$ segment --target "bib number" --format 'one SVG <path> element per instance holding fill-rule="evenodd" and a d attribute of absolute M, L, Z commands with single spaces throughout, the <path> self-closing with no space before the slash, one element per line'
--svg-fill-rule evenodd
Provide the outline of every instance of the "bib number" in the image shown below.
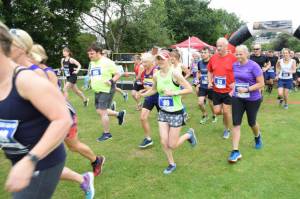
<path fill-rule="evenodd" d="M 159 105 L 162 109 L 163 108 L 173 107 L 174 105 L 173 97 L 165 96 L 163 97 L 159 97 Z"/>
<path fill-rule="evenodd" d="M 290 73 L 288 72 L 282 72 L 282 77 L 286 78 L 290 76 Z"/>
<path fill-rule="evenodd" d="M 28 153 L 28 148 L 24 146 L 16 140 L 15 140 L 14 136 L 18 127 L 19 122 L 16 120 L 0 120 L 0 148 L 1 148 L 8 154 L 15 155 Z"/>
<path fill-rule="evenodd" d="M 216 88 L 221 89 L 227 88 L 226 87 L 226 77 L 224 76 L 216 76 L 214 79 L 214 83 L 216 87 Z"/>
<path fill-rule="evenodd" d="M 63 68 L 65 76 L 68 77 L 70 76 L 70 73 L 69 68 L 64 67 L 64 70 Z"/>
<path fill-rule="evenodd" d="M 250 93 L 248 92 L 244 93 L 240 93 L 238 92 L 238 88 L 246 88 L 248 89 L 249 87 L 249 83 L 236 83 L 235 86 L 235 92 L 237 97 L 242 98 L 248 98 L 250 97 Z"/>
<path fill-rule="evenodd" d="M 209 84 L 208 83 L 208 76 L 206 75 L 202 75 L 201 78 L 201 83 L 205 85 Z"/>
<path fill-rule="evenodd" d="M 92 79 L 99 79 L 97 80 L 101 79 L 101 73 L 102 75 L 101 70 L 101 68 L 97 67 L 98 68 L 92 68 L 90 72 L 91 78 Z"/>

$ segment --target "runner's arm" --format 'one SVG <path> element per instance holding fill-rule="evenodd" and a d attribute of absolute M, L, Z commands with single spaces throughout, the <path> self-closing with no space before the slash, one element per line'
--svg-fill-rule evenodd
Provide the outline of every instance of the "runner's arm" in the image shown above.
<path fill-rule="evenodd" d="M 75 71 L 73 72 L 76 74 L 78 74 L 81 68 L 81 64 L 75 59 L 74 58 L 70 58 L 70 63 L 75 64 L 77 67 Z"/>

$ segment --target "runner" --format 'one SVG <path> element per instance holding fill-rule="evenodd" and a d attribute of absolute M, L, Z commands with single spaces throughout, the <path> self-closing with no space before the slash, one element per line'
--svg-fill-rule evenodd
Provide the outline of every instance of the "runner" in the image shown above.
<path fill-rule="evenodd" d="M 265 72 L 265 76 L 264 76 L 266 83 L 267 87 L 267 91 L 270 95 L 271 93 L 273 88 L 274 82 L 276 75 L 276 66 L 278 59 L 278 57 L 274 56 L 274 52 L 271 50 L 269 50 L 267 56 L 269 60 L 271 65 L 269 69 Z"/>
<path fill-rule="evenodd" d="M 297 72 L 295 73 L 293 73 L 293 87 L 295 91 L 297 91 L 298 83 L 297 78 L 298 80 L 297 76 Z M 298 58 L 298 57 L 295 56 L 295 52 L 294 51 L 290 51 L 290 54 L 291 58 L 295 60 L 296 64 L 296 67 L 297 69 L 300 62 Z"/>
<path fill-rule="evenodd" d="M 59 177 L 63 169 L 66 155 L 63 144 L 61 144 L 71 125 L 71 119 L 65 106 L 65 102 L 63 97 L 57 89 L 46 80 L 24 67 L 20 67 L 9 58 L 11 47 L 13 40 L 6 26 L 1 23 L 0 26 L 0 67 L 0 119 L 0 124 L 1 128 L 0 135 L 0 148 L 3 149 L 6 156 L 12 163 L 12 167 L 9 172 L 6 180 L 5 187 L 7 191 L 12 193 L 13 199 L 51 198 L 59 181 Z"/>
<path fill-rule="evenodd" d="M 135 79 L 132 92 L 131 93 L 133 98 L 136 102 L 136 110 L 141 110 L 142 106 L 142 105 L 138 98 L 137 93 L 139 91 L 143 89 L 144 89 L 143 86 L 142 82 L 143 80 L 141 76 L 144 69 L 144 68 L 141 63 L 141 59 L 140 55 L 135 55 L 133 59 L 134 61 L 134 65 Z"/>
<path fill-rule="evenodd" d="M 64 58 L 61 59 L 61 69 L 63 70 L 65 77 L 66 75 L 67 80 L 66 84 L 64 86 L 64 94 L 67 99 L 68 97 L 68 90 L 72 89 L 74 93 L 80 97 L 83 101 L 83 103 L 85 107 L 89 105 L 88 104 L 89 99 L 85 97 L 85 96 L 82 91 L 80 91 L 76 84 L 77 80 L 77 75 L 79 72 L 81 68 L 81 64 L 76 60 L 73 58 L 72 57 L 72 53 L 70 49 L 66 47 L 63 50 L 63 54 Z"/>
<path fill-rule="evenodd" d="M 232 108 L 233 126 L 232 133 L 233 131 L 232 139 L 233 149 L 228 159 L 229 163 L 234 163 L 243 157 L 242 156 L 239 150 L 239 145 L 242 119 L 245 112 L 246 112 L 248 121 L 248 125 L 250 126 L 255 137 L 255 148 L 259 150 L 262 146 L 262 141 L 260 129 L 258 124 L 256 121 L 257 114 L 262 100 L 261 101 L 262 95 L 261 97 L 260 89 L 264 87 L 264 82 L 263 73 L 260 67 L 257 63 L 253 61 L 248 59 L 249 55 L 248 49 L 245 45 L 241 45 L 236 48 L 236 54 L 238 61 L 233 64 L 233 68 L 235 80 L 235 87 L 233 96 L 232 101 Z"/>
<path fill-rule="evenodd" d="M 144 97 L 151 96 L 158 92 L 159 96 L 159 105 L 160 109 L 158 119 L 161 143 L 162 143 L 163 149 L 167 157 L 169 165 L 164 171 L 163 174 L 169 174 L 176 170 L 176 165 L 173 158 L 173 150 L 177 148 L 187 140 L 194 146 L 198 143 L 193 129 L 191 127 L 188 132 L 180 136 L 181 126 L 185 124 L 185 120 L 183 114 L 183 106 L 181 102 L 181 95 L 192 93 L 192 87 L 184 78 L 179 72 L 173 69 L 170 60 L 170 55 L 168 51 L 162 50 L 156 57 L 156 61 L 160 69 L 154 76 L 153 81 L 153 85 L 151 89 L 145 93 L 140 94 Z M 179 89 L 181 85 L 184 89 Z"/>
<path fill-rule="evenodd" d="M 110 108 L 115 91 L 115 85 L 117 80 L 119 79 L 120 75 L 117 70 L 115 63 L 111 60 L 103 56 L 102 55 L 102 50 L 99 44 L 93 43 L 87 50 L 90 61 L 91 88 L 95 91 L 95 104 L 96 110 L 99 115 L 101 119 L 101 122 L 103 126 L 103 134 L 96 141 L 103 141 L 113 138 L 110 132 L 109 121 L 109 116 L 115 116 L 118 120 L 119 125 L 121 125 L 125 122 L 125 118 L 126 112 L 125 110 L 119 112 L 113 111 L 108 108 Z"/>
<path fill-rule="evenodd" d="M 105 157 L 101 156 L 97 157 L 91 149 L 85 144 L 81 142 L 78 138 L 78 122 L 77 124 L 78 118 L 76 112 L 73 106 L 68 101 L 67 106 L 67 107 L 71 114 L 73 120 L 73 124 L 71 129 L 68 135 L 64 140 L 69 149 L 73 152 L 77 152 L 90 161 L 93 168 L 94 175 L 97 176 L 101 173 L 102 169 L 102 167 L 105 161 Z M 53 68 L 49 67 L 45 64 L 48 58 L 44 49 L 41 45 L 35 44 L 31 50 L 31 53 L 37 62 L 36 64 L 40 67 L 46 72 L 51 83 L 52 82 L 56 87 L 58 84 L 58 80 L 55 73 L 52 69 Z"/>
<path fill-rule="evenodd" d="M 256 62 L 260 66 L 264 73 L 264 77 L 266 77 L 266 71 L 270 69 L 271 68 L 271 64 L 270 61 L 267 56 L 263 55 L 261 49 L 261 45 L 259 44 L 255 44 L 253 47 L 254 52 L 255 53 L 250 56 L 250 59 Z M 260 91 L 263 92 L 263 89 Z"/>
<path fill-rule="evenodd" d="M 141 148 L 146 148 L 154 144 L 151 138 L 151 130 L 150 125 L 148 120 L 150 113 L 155 106 L 158 112 L 159 111 L 158 100 L 158 93 L 155 93 L 155 94 L 144 98 L 143 107 L 141 111 L 140 118 L 142 126 L 144 130 L 144 136 L 145 136 L 142 142 L 139 146 Z M 145 53 L 141 55 L 141 60 L 144 67 L 144 70 L 142 74 L 143 84 L 144 89 L 139 91 L 139 93 L 142 93 L 147 91 L 151 89 L 153 85 L 153 75 L 157 72 L 157 68 L 154 63 L 154 56 L 151 56 L 153 55 L 149 53 Z"/>
<path fill-rule="evenodd" d="M 212 114 L 213 114 L 212 119 L 213 123 L 217 122 L 217 118 L 213 111 L 213 101 L 212 103 L 213 97 L 213 91 L 212 89 L 208 89 L 208 78 L 207 73 L 208 73 L 207 69 L 207 65 L 210 59 L 210 50 L 208 47 L 204 47 L 201 52 L 201 56 L 202 60 L 198 62 L 198 75 L 199 83 L 196 88 L 198 90 L 198 104 L 200 109 L 202 113 L 202 119 L 200 120 L 200 124 L 205 124 L 208 120 L 209 119 L 208 114 L 205 108 L 205 103 L 207 97 L 208 99 L 209 104 Z"/>
<path fill-rule="evenodd" d="M 293 81 L 293 76 L 292 74 L 296 72 L 296 61 L 290 57 L 290 50 L 286 48 L 285 48 L 283 49 L 282 50 L 283 58 L 278 61 L 276 66 L 277 70 L 276 69 L 277 73 L 278 85 L 278 95 L 279 105 L 281 106 L 284 100 L 284 106 L 283 104 L 284 109 L 288 109 L 288 97 L 289 91 L 292 87 Z"/>
<path fill-rule="evenodd" d="M 207 66 L 208 70 L 208 89 L 213 88 L 213 98 L 214 112 L 217 116 L 223 114 L 223 120 L 225 128 L 223 134 L 223 138 L 228 139 L 230 135 L 231 111 L 231 107 L 232 99 L 231 95 L 234 79 L 232 67 L 233 63 L 236 61 L 236 57 L 228 52 L 228 40 L 225 38 L 219 38 L 217 41 L 217 53 L 212 56 Z"/>

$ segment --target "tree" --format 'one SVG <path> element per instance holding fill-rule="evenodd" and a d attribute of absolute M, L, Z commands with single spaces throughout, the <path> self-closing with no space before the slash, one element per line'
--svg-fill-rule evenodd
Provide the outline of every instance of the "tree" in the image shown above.
<path fill-rule="evenodd" d="M 140 0 L 95 0 L 92 8 L 89 12 L 85 12 L 81 17 L 82 22 L 89 30 L 98 35 L 102 37 L 105 43 L 107 49 L 111 49 L 118 53 L 122 38 L 123 40 L 124 31 L 127 27 L 128 21 L 133 11 L 144 1 Z M 111 40 L 108 39 L 111 38 Z"/>
<path fill-rule="evenodd" d="M 60 0 L 50 0 L 46 1 L 40 0 L 29 0 L 23 1 L 7 0 L 3 0 L 0 8 L 1 17 L 9 27 L 23 29 L 28 32 L 36 43 L 43 45 L 47 52 L 49 57 L 49 62 L 48 64 L 54 67 L 59 66 L 62 46 L 66 45 L 70 46 L 77 42 L 76 39 L 80 29 L 78 22 L 78 18 L 83 11 L 89 10 L 91 6 L 91 2 L 88 0 L 83 1 L 79 0 L 68 1 Z"/>
<path fill-rule="evenodd" d="M 124 32 L 124 36 L 122 41 L 121 50 L 124 52 L 142 52 L 149 49 L 154 45 L 167 47 L 174 42 L 170 38 L 170 31 L 164 26 L 164 22 L 165 22 L 167 18 L 166 13 L 164 2 L 163 0 L 151 0 L 149 5 L 141 5 L 132 16 L 129 22 L 127 27 Z"/>
<path fill-rule="evenodd" d="M 165 1 L 167 12 L 168 17 L 165 24 L 172 33 L 172 37 L 177 41 L 181 41 L 185 39 L 189 36 L 197 36 L 203 40 L 211 44 L 215 44 L 218 37 L 224 36 L 233 32 L 240 27 L 241 23 L 237 16 L 233 14 L 228 13 L 224 10 L 215 10 L 208 7 L 210 1 L 204 0 L 167 0 Z"/>

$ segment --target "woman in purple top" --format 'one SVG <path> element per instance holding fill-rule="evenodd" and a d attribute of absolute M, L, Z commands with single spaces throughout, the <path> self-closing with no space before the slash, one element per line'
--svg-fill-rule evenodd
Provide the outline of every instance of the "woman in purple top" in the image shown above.
<path fill-rule="evenodd" d="M 264 82 L 263 73 L 260 67 L 257 63 L 253 61 L 248 59 L 249 53 L 248 49 L 245 45 L 241 45 L 236 48 L 236 56 L 238 61 L 233 64 L 233 69 L 235 81 L 235 87 L 233 91 L 232 106 L 233 132 L 233 136 L 232 140 L 233 144 L 233 149 L 228 160 L 229 162 L 234 163 L 243 157 L 239 151 L 240 127 L 242 122 L 242 118 L 245 111 L 247 115 L 248 123 L 252 130 L 255 137 L 255 148 L 258 149 L 262 147 L 262 143 L 260 130 L 256 120 L 257 113 L 259 109 L 261 102 L 261 97 L 260 89 L 264 87 Z"/>

